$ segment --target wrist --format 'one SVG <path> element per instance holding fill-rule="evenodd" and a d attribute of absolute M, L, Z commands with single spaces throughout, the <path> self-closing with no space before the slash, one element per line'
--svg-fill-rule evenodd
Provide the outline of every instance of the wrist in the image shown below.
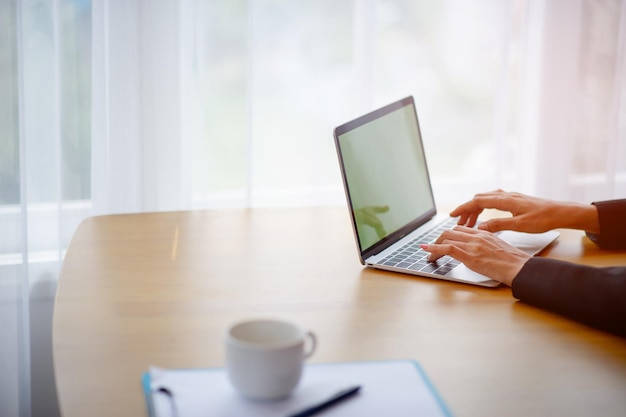
<path fill-rule="evenodd" d="M 574 228 L 590 233 L 595 234 L 599 234 L 600 230 L 599 220 L 598 213 L 596 206 L 591 204 L 587 204 L 583 205 L 582 204 L 577 207 L 575 218 L 577 223 Z"/>
<path fill-rule="evenodd" d="M 598 214 L 596 206 L 591 204 L 566 203 L 563 207 L 558 216 L 565 223 L 560 228 L 575 229 L 594 234 L 598 234 L 600 230 Z"/>
<path fill-rule="evenodd" d="M 508 263 L 510 266 L 507 272 L 500 281 L 507 286 L 512 287 L 513 282 L 528 261 L 532 257 L 524 252 L 523 256 L 519 256 L 516 261 Z"/>

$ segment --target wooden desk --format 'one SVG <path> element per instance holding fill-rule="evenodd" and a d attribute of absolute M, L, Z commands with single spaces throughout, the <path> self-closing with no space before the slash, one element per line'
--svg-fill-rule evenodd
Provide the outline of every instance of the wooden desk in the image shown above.
<path fill-rule="evenodd" d="M 407 358 L 418 360 L 455 416 L 623 416 L 626 411 L 626 341 L 515 301 L 509 288 L 490 289 L 365 269 L 359 264 L 345 207 L 313 209 L 268 209 L 182 212 L 94 217 L 84 222 L 76 232 L 66 256 L 60 276 L 53 322 L 53 345 L 57 387 L 62 412 L 65 417 L 108 416 L 147 416 L 139 378 L 151 364 L 174 368 L 223 366 L 222 334 L 228 324 L 249 317 L 288 317 L 316 331 L 321 341 L 312 361 L 323 362 Z M 544 255 L 594 265 L 626 264 L 625 252 L 601 252 L 579 232 L 567 231 Z"/>

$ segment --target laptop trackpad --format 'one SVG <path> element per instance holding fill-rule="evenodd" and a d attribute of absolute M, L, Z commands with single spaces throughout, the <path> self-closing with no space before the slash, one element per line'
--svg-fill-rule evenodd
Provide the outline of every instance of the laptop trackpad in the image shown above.
<path fill-rule="evenodd" d="M 468 283 L 472 283 L 490 287 L 497 287 L 500 283 L 474 271 L 473 271 L 463 264 L 460 264 L 449 272 L 446 276 L 453 279 Z"/>
<path fill-rule="evenodd" d="M 503 231 L 496 233 L 499 237 L 514 246 L 522 250 L 530 255 L 534 255 L 540 252 L 560 236 L 560 233 L 556 231 L 550 231 L 542 233 L 530 233 L 511 231 Z"/>

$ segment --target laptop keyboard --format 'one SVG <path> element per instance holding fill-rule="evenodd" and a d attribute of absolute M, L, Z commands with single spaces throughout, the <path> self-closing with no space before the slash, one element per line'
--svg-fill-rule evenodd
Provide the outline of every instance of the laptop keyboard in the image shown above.
<path fill-rule="evenodd" d="M 416 271 L 420 271 L 440 275 L 444 275 L 460 264 L 460 262 L 448 256 L 444 256 L 434 262 L 428 262 L 429 253 L 420 248 L 420 244 L 428 244 L 434 242 L 442 232 L 455 226 L 457 222 L 457 218 L 451 218 L 445 220 L 433 228 L 404 245 L 380 261 L 379 264 Z"/>

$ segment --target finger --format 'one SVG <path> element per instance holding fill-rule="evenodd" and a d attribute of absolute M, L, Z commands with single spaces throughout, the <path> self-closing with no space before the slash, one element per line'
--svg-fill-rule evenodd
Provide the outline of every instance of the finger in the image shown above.
<path fill-rule="evenodd" d="M 472 228 L 477 224 L 479 213 L 472 213 L 468 218 L 465 224 L 465 226 Z"/>
<path fill-rule="evenodd" d="M 483 209 L 489 207 L 482 207 L 480 202 L 485 200 L 492 199 L 501 198 L 503 194 L 507 194 L 502 189 L 498 189 L 490 192 L 482 193 L 475 194 L 474 198 L 460 205 L 449 214 L 453 217 L 464 216 L 469 216 L 473 215 L 478 216 Z"/>
<path fill-rule="evenodd" d="M 443 243 L 447 240 L 453 241 L 466 242 L 473 238 L 471 237 L 481 232 L 475 229 L 463 226 L 456 226 L 453 228 L 445 231 L 435 240 L 434 244 L 439 244 Z"/>
<path fill-rule="evenodd" d="M 474 228 L 473 228 L 465 226 L 456 226 L 453 228 L 449 230 L 451 230 L 457 232 L 474 235 L 474 234 L 478 234 L 482 233 Z"/>
<path fill-rule="evenodd" d="M 430 253 L 429 254 L 428 259 L 427 257 L 428 262 L 433 262 L 445 255 L 445 254 L 441 248 L 442 245 L 433 243 L 434 244 L 420 244 L 420 248 L 425 251 Z"/>
<path fill-rule="evenodd" d="M 457 222 L 457 225 L 466 225 L 468 222 L 471 216 L 467 213 L 463 213 L 463 214 L 459 216 L 459 218 Z M 452 216 L 452 213 L 449 214 Z"/>
<path fill-rule="evenodd" d="M 428 262 L 434 262 L 444 256 L 447 255 L 450 249 L 451 248 L 447 247 L 451 245 L 435 244 L 423 244 L 419 246 L 425 251 L 429 253 L 428 259 L 427 257 Z"/>
<path fill-rule="evenodd" d="M 478 215 L 483 210 L 478 204 L 477 200 L 471 200 L 467 202 L 460 205 L 450 212 L 450 217 L 466 216 L 470 216 L 474 214 Z"/>
<path fill-rule="evenodd" d="M 388 211 L 389 211 L 389 206 L 373 206 L 372 209 L 374 212 L 379 213 L 384 213 Z"/>
<path fill-rule="evenodd" d="M 426 245 L 421 245 L 422 249 L 430 253 L 428 260 L 429 262 L 433 262 L 446 255 L 456 259 L 462 262 L 469 256 L 461 247 L 463 244 L 463 242 L 457 242 L 455 243 L 432 244 Z"/>
<path fill-rule="evenodd" d="M 478 222 L 478 213 L 476 214 L 471 216 L 470 220 L 467 225 L 468 227 L 472 227 L 473 228 Z"/>
<path fill-rule="evenodd" d="M 459 206 L 449 214 L 453 217 L 467 215 L 471 215 L 475 213 L 480 214 L 485 209 L 495 209 L 503 211 L 509 211 L 510 213 L 512 196 L 508 193 L 501 191 L 492 193 L 478 194 L 471 200 Z"/>
<path fill-rule="evenodd" d="M 485 221 L 478 226 L 478 229 L 490 232 L 492 233 L 504 230 L 518 230 L 517 222 L 518 224 L 517 218 L 511 217 L 512 218 L 493 219 Z"/>
<path fill-rule="evenodd" d="M 466 213 L 460 216 L 457 225 L 470 227 L 474 227 L 476 224 L 480 213 L 478 212 L 474 212 L 476 213 Z"/>
<path fill-rule="evenodd" d="M 511 212 L 511 210 L 516 203 L 516 201 L 510 193 L 503 193 L 497 193 L 490 195 L 477 196 L 474 200 L 475 205 L 481 209 L 495 209 L 503 211 Z"/>

